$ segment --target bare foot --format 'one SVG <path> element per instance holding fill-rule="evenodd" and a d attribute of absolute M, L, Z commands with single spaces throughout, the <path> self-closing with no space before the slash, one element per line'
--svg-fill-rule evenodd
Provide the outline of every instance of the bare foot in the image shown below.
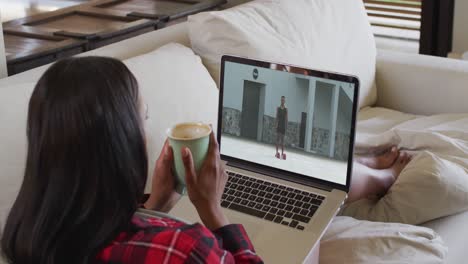
<path fill-rule="evenodd" d="M 348 195 L 348 199 L 347 204 L 364 198 L 378 199 L 385 195 L 403 170 L 411 160 L 412 156 L 405 152 L 400 152 L 390 167 L 382 170 L 374 169 L 360 163 L 356 163 L 353 169 L 353 177 Z"/>
<path fill-rule="evenodd" d="M 378 176 L 381 189 L 379 193 L 382 195 L 386 193 L 388 190 L 394 183 L 400 174 L 407 165 L 411 160 L 412 156 L 405 152 L 401 152 L 396 160 L 390 168 L 382 170 L 378 173 Z"/>
<path fill-rule="evenodd" d="M 399 156 L 395 162 L 394 162 L 393 166 L 385 170 L 386 171 L 390 174 L 391 174 L 394 179 L 395 180 L 396 180 L 402 171 L 407 165 L 410 161 L 411 161 L 412 157 L 411 155 L 405 152 L 401 152 Z"/>
<path fill-rule="evenodd" d="M 355 160 L 360 163 L 371 168 L 376 169 L 386 169 L 391 167 L 395 162 L 399 155 L 398 147 L 394 146 L 379 155 L 373 156 L 357 156 Z"/>

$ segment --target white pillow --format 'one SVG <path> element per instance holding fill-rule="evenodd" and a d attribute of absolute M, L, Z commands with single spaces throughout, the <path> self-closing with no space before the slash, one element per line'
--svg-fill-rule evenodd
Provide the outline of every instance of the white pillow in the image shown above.
<path fill-rule="evenodd" d="M 344 208 L 340 214 L 366 220 L 386 222 L 399 222 L 409 224 L 421 224 L 437 218 L 455 214 L 464 211 L 468 210 L 468 157 L 445 155 L 440 154 L 436 155 L 428 151 L 424 151 L 413 159 L 402 172 L 387 194 L 379 200 L 364 199 L 353 203 Z"/>
<path fill-rule="evenodd" d="M 189 17 L 189 34 L 192 46 L 195 52 L 203 58 L 205 64 L 215 80 L 219 83 L 221 55 L 228 54 L 287 63 L 317 69 L 327 70 L 352 74 L 358 76 L 361 84 L 360 101 L 360 107 L 371 105 L 375 103 L 377 95 L 375 84 L 376 54 L 375 42 L 362 0 L 257 0 L 225 10 L 201 13 Z"/>
<path fill-rule="evenodd" d="M 448 249 L 438 234 L 431 229 L 409 225 L 393 223 L 379 223 L 375 222 L 361 221 L 348 217 L 336 217 L 321 240 L 320 247 L 320 264 L 326 264 L 345 263 L 349 264 L 366 263 L 413 263 L 411 264 L 443 263 L 448 253 Z"/>
<path fill-rule="evenodd" d="M 146 122 L 146 129 L 149 158 L 149 167 L 150 171 L 148 179 L 149 184 L 155 163 L 166 138 L 166 129 L 176 123 L 188 121 L 199 121 L 212 124 L 215 130 L 217 126 L 218 98 L 218 90 L 215 83 L 197 55 L 190 49 L 180 44 L 170 43 L 152 52 L 125 60 L 124 62 L 137 78 L 142 96 L 148 107 L 149 118 Z M 150 183 L 145 191 L 150 192 Z"/>
<path fill-rule="evenodd" d="M 16 197 L 22 182 L 25 165 L 27 146 L 26 128 L 29 99 L 36 83 L 23 83 L 10 86 L 0 87 L 0 122 L 1 126 L 0 135 L 0 193 L 0 231 L 4 224 L 9 211 Z"/>

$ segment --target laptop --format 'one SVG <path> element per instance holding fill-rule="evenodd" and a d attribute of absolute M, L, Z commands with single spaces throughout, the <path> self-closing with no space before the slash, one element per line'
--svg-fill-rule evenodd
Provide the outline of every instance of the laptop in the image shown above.
<path fill-rule="evenodd" d="M 346 199 L 350 187 L 359 84 L 357 77 L 342 74 L 315 70 L 284 64 L 231 56 L 222 56 L 217 136 L 222 160 L 226 163 L 226 169 L 229 177 L 221 203 L 230 222 L 243 224 L 258 254 L 268 263 L 301 263 L 309 260 L 320 239 Z M 183 197 L 170 214 L 192 221 L 199 221 L 197 214 L 187 197 Z"/>

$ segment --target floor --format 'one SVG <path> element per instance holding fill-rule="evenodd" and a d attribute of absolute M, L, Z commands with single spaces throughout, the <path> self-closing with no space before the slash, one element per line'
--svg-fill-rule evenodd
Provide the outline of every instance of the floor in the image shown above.
<path fill-rule="evenodd" d="M 66 7 L 79 4 L 89 0 L 0 0 L 1 20 L 3 22 L 9 21 L 15 19 L 24 17 L 55 10 Z"/>
<path fill-rule="evenodd" d="M 222 154 L 240 158 L 245 160 L 252 161 L 254 160 L 258 163 L 282 169 L 296 172 L 305 175 L 309 175 L 317 178 L 342 184 L 346 183 L 347 162 L 339 161 L 319 156 L 315 156 L 311 154 L 294 150 L 286 149 L 285 152 L 287 156 L 287 160 L 282 160 L 275 158 L 275 146 L 257 142 L 245 140 L 237 137 L 223 135 L 221 141 L 221 150 Z"/>

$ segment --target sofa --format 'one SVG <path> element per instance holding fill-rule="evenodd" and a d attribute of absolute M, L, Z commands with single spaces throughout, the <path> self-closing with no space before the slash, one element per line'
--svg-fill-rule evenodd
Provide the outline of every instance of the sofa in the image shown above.
<path fill-rule="evenodd" d="M 378 50 L 376 57 L 376 69 L 375 80 L 377 87 L 377 99 L 372 105 L 361 108 L 359 115 L 364 115 L 369 111 L 380 110 L 375 113 L 383 113 L 382 117 L 386 118 L 386 109 L 411 114 L 416 116 L 452 113 L 468 113 L 468 105 L 466 101 L 468 94 L 468 62 L 428 56 L 405 54 L 392 51 Z M 189 35 L 190 21 L 168 27 L 82 54 L 79 56 L 105 56 L 117 58 L 123 60 L 131 59 L 150 52 L 169 43 L 178 43 L 190 48 L 192 44 Z M 24 161 L 10 158 L 13 148 L 20 148 L 24 157 L 25 141 L 25 132 L 17 129 L 24 128 L 24 124 L 14 129 L 22 142 L 17 143 L 7 131 L 0 132 L 0 141 L 4 150 L 0 153 L 0 166 L 2 173 L 0 180 L 0 225 L 3 226 L 5 218 L 21 183 L 21 179 L 17 177 L 11 178 L 11 172 L 17 172 L 17 166 L 21 167 Z M 465 247 L 468 235 L 468 212 L 461 212 L 420 224 L 422 226 L 430 228 L 439 234 L 448 248 L 448 254 L 445 258 L 445 263 L 464 263 L 468 257 Z M 19 94 L 27 99 L 30 90 L 20 91 L 12 91 L 26 83 L 34 84 L 49 65 L 41 67 L 6 78 L 0 80 L 0 95 L 4 95 L 10 92 Z M 25 102 L 16 104 L 12 103 L 7 107 L 14 107 L 18 105 L 18 109 L 10 109 L 0 106 L 1 111 L 10 111 L 8 118 L 3 116 L 0 111 L 0 121 L 5 122 L 14 122 L 12 116 L 17 115 L 24 119 L 27 100 L 23 100 Z M 173 97 L 172 102 L 167 102 L 168 106 L 180 104 L 181 99 L 187 108 L 191 107 L 192 102 L 189 93 L 184 97 L 182 92 L 182 99 Z M 217 95 L 215 90 L 203 103 L 207 109 L 212 109 L 214 113 L 217 108 L 217 101 L 212 99 Z M 154 159 L 160 148 L 164 130 L 153 132 L 160 134 L 154 148 L 150 153 L 150 157 Z M 185 120 L 184 112 L 178 111 L 174 120 Z M 215 113 L 203 121 L 215 123 L 217 114 Z M 164 89 L 156 84 L 154 94 L 158 93 L 157 89 Z M 148 62 L 146 73 L 153 66 Z M 159 119 L 169 118 L 164 115 L 158 115 Z M 3 123 L 7 129 L 9 123 Z M 170 67 L 170 61 L 165 62 Z M 211 84 L 206 84 L 213 90 Z M 177 92 L 183 91 L 178 87 Z M 358 121 L 358 135 L 360 125 Z M 173 120 L 164 120 L 169 123 Z"/>

